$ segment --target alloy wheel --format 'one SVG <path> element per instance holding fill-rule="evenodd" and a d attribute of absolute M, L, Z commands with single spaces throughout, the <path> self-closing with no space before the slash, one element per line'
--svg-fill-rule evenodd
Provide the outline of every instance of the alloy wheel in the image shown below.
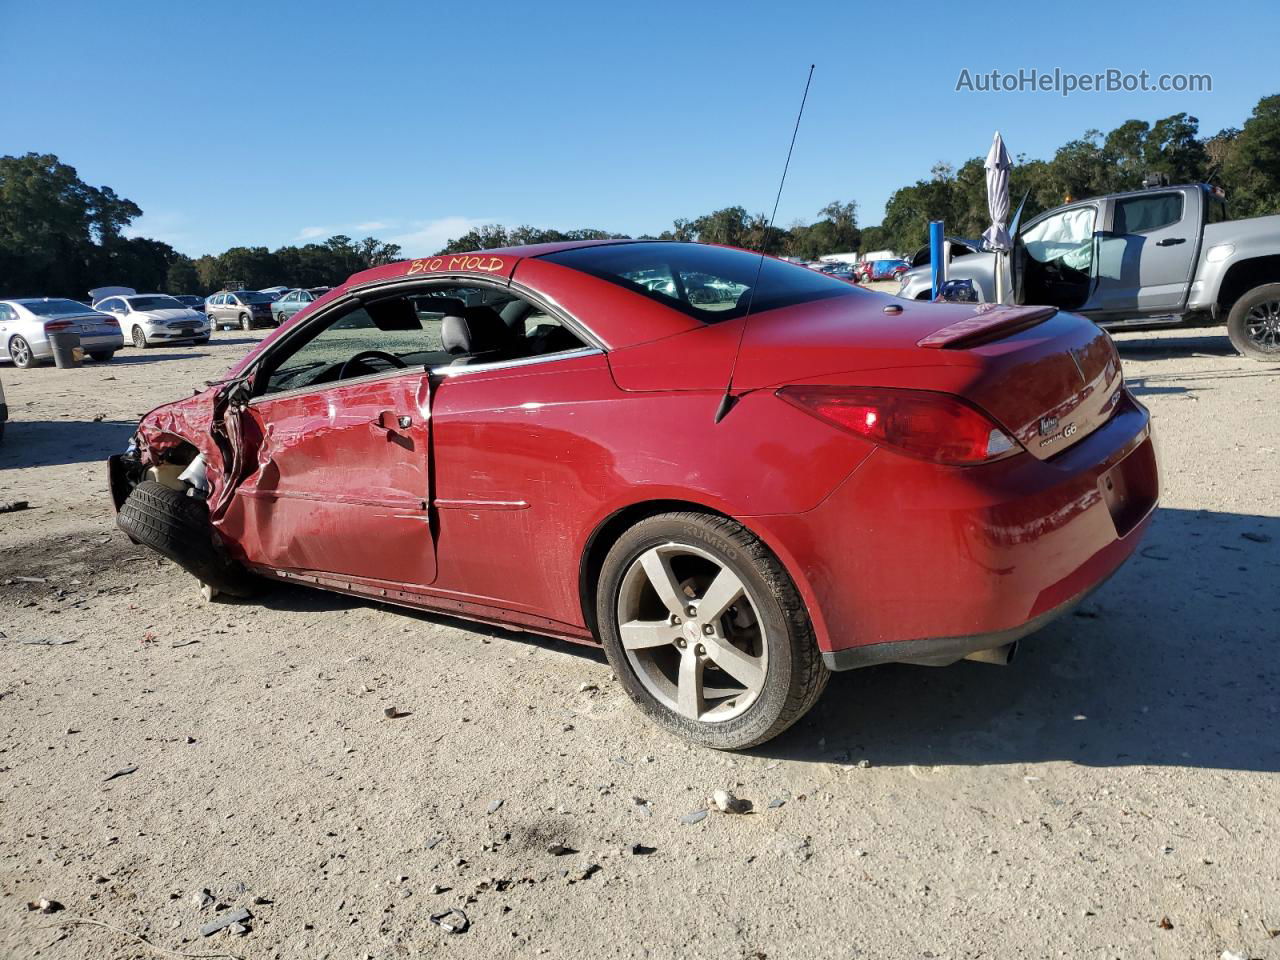
<path fill-rule="evenodd" d="M 1249 340 L 1263 350 L 1269 352 L 1280 352 L 1280 301 L 1270 300 L 1254 305 L 1248 312 L 1245 323 Z"/>
<path fill-rule="evenodd" d="M 618 629 L 626 657 L 640 682 L 655 699 L 684 718 L 706 723 L 726 722 L 744 713 L 763 691 L 768 668 L 768 646 L 758 609 L 741 577 L 712 554 L 696 546 L 672 542 L 647 549 L 632 561 L 621 581 L 617 602 Z"/>
<path fill-rule="evenodd" d="M 252 322 L 250 317 L 247 315 L 241 315 L 240 320 L 240 328 L 244 331 L 250 331 L 252 328 Z"/>
<path fill-rule="evenodd" d="M 147 345 L 145 334 L 140 327 L 135 325 L 132 330 L 132 341 L 134 346 L 139 349 L 145 349 Z"/>
<path fill-rule="evenodd" d="M 12 360 L 17 367 L 24 368 L 30 365 L 32 361 L 32 354 L 29 344 L 21 337 L 15 337 L 10 341 L 9 351 Z"/>

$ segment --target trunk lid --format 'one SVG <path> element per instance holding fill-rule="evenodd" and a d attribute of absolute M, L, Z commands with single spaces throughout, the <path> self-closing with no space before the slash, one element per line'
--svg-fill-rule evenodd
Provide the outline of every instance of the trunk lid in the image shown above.
<path fill-rule="evenodd" d="M 894 387 L 946 392 L 964 398 L 980 408 L 1038 459 L 1047 459 L 1078 442 L 1111 418 L 1123 383 L 1119 357 L 1109 336 L 1086 318 L 1044 307 L 996 307 L 915 302 L 874 295 L 853 300 L 842 298 L 759 314 L 751 319 L 735 379 L 735 389 L 759 389 L 793 383 Z"/>

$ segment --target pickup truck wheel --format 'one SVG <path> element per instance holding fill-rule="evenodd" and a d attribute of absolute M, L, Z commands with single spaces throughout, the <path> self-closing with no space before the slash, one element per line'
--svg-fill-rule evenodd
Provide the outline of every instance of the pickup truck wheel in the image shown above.
<path fill-rule="evenodd" d="M 1280 283 L 1270 283 L 1255 288 L 1244 295 L 1233 305 L 1227 320 L 1228 334 L 1233 345 L 1242 355 L 1258 360 L 1280 360 Z"/>
<path fill-rule="evenodd" d="M 804 606 L 791 579 L 771 552 L 741 524 L 723 517 L 683 512 L 662 514 L 641 521 L 621 535 L 604 560 L 597 591 L 597 623 L 606 654 L 628 695 L 648 717 L 685 740 L 717 749 L 740 750 L 772 739 L 803 716 L 815 703 L 829 679 Z"/>
<path fill-rule="evenodd" d="M 242 567 L 226 555 L 214 539 L 214 533 L 209 522 L 207 505 L 203 501 L 154 481 L 143 481 L 136 486 L 122 506 L 117 517 L 117 526 L 133 540 L 152 549 L 171 560 L 214 591 L 242 597 L 252 595 L 252 578 Z"/>

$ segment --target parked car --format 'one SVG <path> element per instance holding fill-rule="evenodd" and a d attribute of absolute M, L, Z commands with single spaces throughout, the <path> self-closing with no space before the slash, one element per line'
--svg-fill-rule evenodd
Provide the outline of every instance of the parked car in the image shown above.
<path fill-rule="evenodd" d="M 265 326 L 272 322 L 271 305 L 273 301 L 270 295 L 258 291 L 238 290 L 219 293 L 209 298 L 206 305 L 206 313 L 215 330 L 238 328 L 247 331 L 259 326 Z"/>
<path fill-rule="evenodd" d="M 109 476 L 120 527 L 196 575 L 206 591 L 250 592 L 253 574 L 602 645 L 624 689 L 646 715 L 676 734 L 714 748 L 743 748 L 777 735 L 814 705 L 831 671 L 887 662 L 1007 661 L 1014 641 L 1065 613 L 1112 574 L 1138 546 L 1157 502 L 1158 480 L 1148 412 L 1127 388 L 1113 341 L 1088 320 L 1051 309 L 909 304 L 770 257 L 697 243 L 612 241 L 519 247 L 387 265 L 352 276 L 326 303 L 254 349 L 217 384 L 146 415 L 127 454 L 111 458 Z M 730 305 L 702 306 L 649 284 L 654 275 L 711 278 L 737 293 Z"/>
<path fill-rule="evenodd" d="M 272 301 L 279 300 L 285 293 L 289 292 L 292 288 L 281 285 L 261 289 L 258 292 L 268 295 Z"/>
<path fill-rule="evenodd" d="M 950 244 L 951 261 L 960 256 L 965 256 L 979 251 L 982 247 L 978 242 L 968 238 L 953 236 L 945 236 L 945 241 Z M 927 244 L 917 249 L 913 254 L 905 258 L 909 266 L 913 268 L 930 264 L 932 255 L 930 245 Z"/>
<path fill-rule="evenodd" d="M 1280 359 L 1280 215 L 1230 221 L 1225 194 L 1218 188 L 1201 184 L 1156 187 L 1088 199 L 1049 210 L 1019 226 L 1015 215 L 1013 255 L 1005 257 L 1005 302 L 1051 305 L 1080 312 L 1110 331 L 1225 325 L 1232 344 L 1242 354 L 1262 361 Z M 996 253 L 979 253 L 954 259 L 948 267 L 948 279 L 970 281 L 980 301 L 994 302 Z M 909 299 L 927 299 L 932 293 L 928 267 L 909 272 L 898 294 Z"/>
<path fill-rule="evenodd" d="M 271 313 L 276 325 L 280 325 L 329 291 L 331 287 L 316 287 L 306 289 L 296 288 L 285 293 L 271 305 Z"/>
<path fill-rule="evenodd" d="M 887 280 L 897 280 L 911 268 L 905 260 L 899 259 L 879 259 L 881 260 L 863 261 L 858 264 L 857 276 L 860 282 Z"/>
<path fill-rule="evenodd" d="M 0 301 L 0 340 L 9 359 L 19 368 L 27 368 L 54 357 L 50 335 L 56 333 L 79 333 L 83 351 L 95 361 L 108 362 L 123 344 L 121 327 L 115 318 L 73 300 L 58 298 L 26 298 Z"/>
<path fill-rule="evenodd" d="M 205 298 L 192 295 L 172 295 L 175 299 L 194 310 L 201 313 L 205 313 Z"/>
<path fill-rule="evenodd" d="M 164 294 L 139 294 L 107 296 L 95 302 L 94 309 L 114 316 L 126 338 L 138 349 L 145 349 L 158 344 L 188 341 L 199 345 L 209 341 L 209 324 L 203 315 L 172 297 Z"/>

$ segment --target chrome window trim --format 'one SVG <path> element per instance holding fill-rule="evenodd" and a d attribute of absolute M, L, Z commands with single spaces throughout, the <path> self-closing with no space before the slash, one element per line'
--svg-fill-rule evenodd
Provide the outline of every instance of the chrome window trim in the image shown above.
<path fill-rule="evenodd" d="M 430 375 L 451 379 L 468 374 L 524 367 L 557 360 L 596 355 L 603 355 L 604 351 L 596 347 L 586 346 L 554 353 L 481 364 L 472 364 L 455 366 L 447 365 L 430 368 Z"/>

